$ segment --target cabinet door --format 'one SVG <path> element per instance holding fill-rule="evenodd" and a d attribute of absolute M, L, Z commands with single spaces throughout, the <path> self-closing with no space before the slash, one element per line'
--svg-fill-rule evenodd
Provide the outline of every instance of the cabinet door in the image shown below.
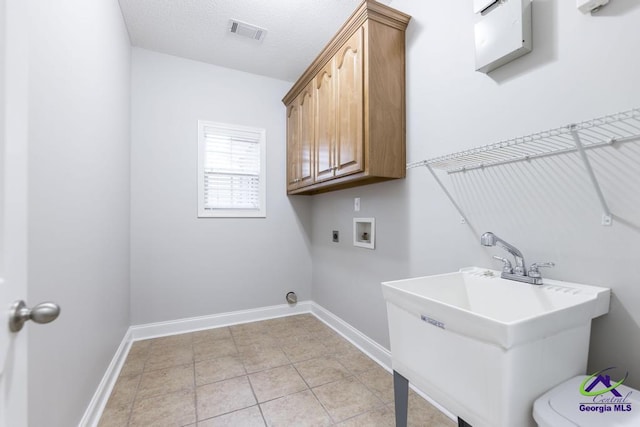
<path fill-rule="evenodd" d="M 345 175 L 363 170 L 363 147 L 364 143 L 363 134 L 363 113 L 364 105 L 363 88 L 364 84 L 363 65 L 363 36 L 364 28 L 360 27 L 338 52 L 334 58 L 335 62 L 336 112 L 336 160 L 334 164 L 336 176 Z"/>
<path fill-rule="evenodd" d="M 315 151 L 316 160 L 315 165 L 316 169 L 315 176 L 315 181 L 322 181 L 334 177 L 336 129 L 335 125 L 336 115 L 335 102 L 333 60 L 330 60 L 325 66 L 317 75 L 314 80 L 314 84 L 316 111 L 315 132 L 316 130 Z"/>
<path fill-rule="evenodd" d="M 296 98 L 287 108 L 287 189 L 292 190 L 298 188 L 299 178 L 300 174 L 299 170 L 300 166 L 299 150 L 300 142 L 300 109 Z"/>
<path fill-rule="evenodd" d="M 293 190 L 313 183 L 313 151 L 314 129 L 314 108 L 312 87 L 310 84 L 309 87 L 302 91 L 287 108 L 287 190 Z"/>
<path fill-rule="evenodd" d="M 300 126 L 298 150 L 299 165 L 298 172 L 298 187 L 302 187 L 313 183 L 313 160 L 314 134 L 314 114 L 313 87 L 311 83 L 298 97 L 300 116 Z"/>

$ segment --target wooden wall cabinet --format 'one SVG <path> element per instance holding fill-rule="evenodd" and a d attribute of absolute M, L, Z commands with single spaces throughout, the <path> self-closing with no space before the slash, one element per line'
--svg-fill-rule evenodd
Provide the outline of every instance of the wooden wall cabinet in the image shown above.
<path fill-rule="evenodd" d="M 308 68 L 283 99 L 287 113 L 287 190 L 289 194 L 312 194 L 405 177 L 406 166 L 405 131 L 405 30 L 411 17 L 372 0 L 365 0 Z"/>
<path fill-rule="evenodd" d="M 312 84 L 305 87 L 287 107 L 287 181 L 288 191 L 293 191 L 299 188 L 307 186 L 313 183 L 313 167 L 314 157 L 313 153 L 314 141 L 314 113 L 315 109 Z"/>

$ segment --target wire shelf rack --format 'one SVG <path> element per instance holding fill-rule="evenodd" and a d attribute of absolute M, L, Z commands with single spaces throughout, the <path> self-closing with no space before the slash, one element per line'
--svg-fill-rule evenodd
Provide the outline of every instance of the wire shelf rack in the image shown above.
<path fill-rule="evenodd" d="M 608 226 L 612 225 L 612 215 L 585 150 L 605 146 L 640 140 L 640 107 L 629 110 L 593 119 L 579 123 L 515 138 L 430 159 L 407 164 L 407 169 L 425 167 L 431 174 L 462 217 L 464 223 L 469 223 L 462 209 L 434 171 L 434 169 L 443 170 L 450 174 L 535 159 L 560 154 L 577 152 L 583 161 L 587 175 L 591 182 L 602 208 L 602 225 Z"/>
<path fill-rule="evenodd" d="M 544 131 L 442 156 L 430 159 L 407 164 L 407 169 L 423 166 L 454 173 L 528 160 L 560 154 L 580 151 L 576 144 L 575 134 L 578 133 L 583 149 L 588 149 L 640 139 L 640 107 L 630 110 L 554 129 Z"/>

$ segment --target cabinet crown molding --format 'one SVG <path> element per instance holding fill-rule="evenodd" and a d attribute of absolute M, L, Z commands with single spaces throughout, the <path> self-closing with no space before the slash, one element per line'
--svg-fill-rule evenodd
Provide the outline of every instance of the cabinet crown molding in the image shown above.
<path fill-rule="evenodd" d="M 345 23 L 334 36 L 292 87 L 282 100 L 285 105 L 290 104 L 293 100 L 337 52 L 340 48 L 366 20 L 375 21 L 400 30 L 404 32 L 411 18 L 410 16 L 374 0 L 364 0 Z"/>

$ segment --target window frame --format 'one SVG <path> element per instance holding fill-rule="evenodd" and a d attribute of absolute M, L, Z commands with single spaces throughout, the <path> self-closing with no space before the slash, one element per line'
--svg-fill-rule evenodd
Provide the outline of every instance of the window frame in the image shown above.
<path fill-rule="evenodd" d="M 266 218 L 266 129 L 262 128 L 246 126 L 203 120 L 198 120 L 198 143 L 197 192 L 197 218 Z M 229 131 L 252 132 L 260 135 L 259 140 L 260 159 L 259 188 L 259 209 L 231 208 L 206 208 L 205 203 L 205 148 L 207 144 L 207 139 L 205 136 L 205 128 L 215 128 L 225 131 Z"/>

